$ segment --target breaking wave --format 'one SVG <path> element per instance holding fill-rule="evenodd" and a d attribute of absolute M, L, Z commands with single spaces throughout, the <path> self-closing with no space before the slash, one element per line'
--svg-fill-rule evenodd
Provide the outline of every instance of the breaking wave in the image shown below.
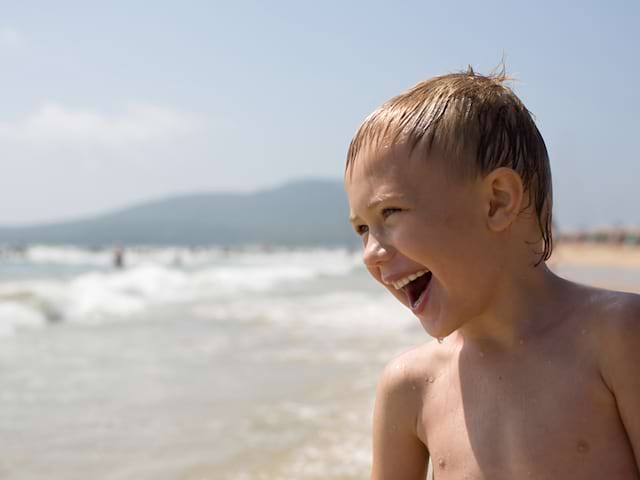
<path fill-rule="evenodd" d="M 0 335 L 7 335 L 23 328 L 37 328 L 61 322 L 74 322 L 88 324 L 131 319 L 144 314 L 152 308 L 168 304 L 210 304 L 238 305 L 251 293 L 274 294 L 289 286 L 297 288 L 319 279 L 343 278 L 362 269 L 359 257 L 345 250 L 285 250 L 265 251 L 258 249 L 239 251 L 228 251 L 221 249 L 198 250 L 179 248 L 138 249 L 125 252 L 125 269 L 116 269 L 111 265 L 113 252 L 104 250 L 96 251 L 74 247 L 59 247 L 37 246 L 15 255 L 4 255 L 0 264 Z M 20 265 L 20 275 L 11 275 Z"/>

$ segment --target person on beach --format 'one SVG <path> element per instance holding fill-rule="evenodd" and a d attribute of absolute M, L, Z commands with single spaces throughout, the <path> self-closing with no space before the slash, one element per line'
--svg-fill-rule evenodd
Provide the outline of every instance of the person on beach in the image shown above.
<path fill-rule="evenodd" d="M 640 296 L 575 284 L 552 273 L 545 263 L 552 251 L 552 190 L 550 166 L 545 143 L 528 110 L 508 86 L 504 71 L 485 76 L 469 71 L 428 79 L 385 103 L 363 122 L 350 145 L 344 179 L 353 227 L 363 241 L 363 260 L 370 274 L 417 317 L 425 330 L 439 341 L 428 342 L 389 361 L 379 380 L 373 423 L 372 480 L 424 480 L 429 458 L 437 480 L 598 479 L 639 480 L 640 472 Z"/>

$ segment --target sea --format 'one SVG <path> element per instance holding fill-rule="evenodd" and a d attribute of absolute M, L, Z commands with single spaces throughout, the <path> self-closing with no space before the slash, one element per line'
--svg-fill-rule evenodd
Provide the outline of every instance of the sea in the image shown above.
<path fill-rule="evenodd" d="M 370 465 L 370 421 L 377 376 L 386 361 L 401 352 L 429 339 L 412 316 L 369 278 L 358 253 L 342 249 L 296 250 L 258 247 L 241 249 L 137 248 L 124 251 L 124 268 L 114 268 L 114 251 L 68 247 L 34 246 L 21 250 L 3 251 L 0 265 L 0 479 L 122 480 L 243 479 L 338 479 L 365 478 Z"/>
<path fill-rule="evenodd" d="M 0 479 L 121 480 L 340 480 L 368 478 L 371 462 L 371 419 L 377 378 L 385 363 L 402 352 L 431 340 L 411 314 L 368 276 L 358 252 L 342 249 L 132 247 L 123 252 L 123 269 L 114 266 L 114 250 L 42 245 L 0 250 Z M 580 281 L 604 285 L 612 279 L 631 290 L 640 284 L 638 269 L 567 266 L 559 272 Z"/>

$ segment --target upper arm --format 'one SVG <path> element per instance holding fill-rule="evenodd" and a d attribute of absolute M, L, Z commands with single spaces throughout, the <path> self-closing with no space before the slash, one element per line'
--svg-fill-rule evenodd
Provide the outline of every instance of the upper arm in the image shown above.
<path fill-rule="evenodd" d="M 373 464 L 371 480 L 425 480 L 427 471 L 428 453 L 425 446 L 417 436 L 416 428 L 418 411 L 420 407 L 420 397 L 411 379 L 402 367 L 402 359 L 396 359 L 385 368 L 378 385 L 375 404 L 373 428 Z"/>
<path fill-rule="evenodd" d="M 602 335 L 602 373 L 605 381 L 613 392 L 621 419 L 632 447 L 638 466 L 640 471 L 640 339 L 640 297 L 634 295 L 625 305 L 615 312 L 615 317 L 607 319 L 607 324 Z"/>

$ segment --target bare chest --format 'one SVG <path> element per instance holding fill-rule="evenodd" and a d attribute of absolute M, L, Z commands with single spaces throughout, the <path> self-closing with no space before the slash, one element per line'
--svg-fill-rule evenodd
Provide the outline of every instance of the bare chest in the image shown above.
<path fill-rule="evenodd" d="M 605 478 L 638 479 L 636 467 L 613 400 L 593 368 L 580 358 L 565 358 L 561 354 L 554 356 L 522 358 L 507 362 L 496 362 L 489 358 L 459 358 L 437 374 L 426 380 L 422 412 L 418 429 L 431 454 L 435 479 L 460 478 L 474 479 L 553 478 Z"/>

